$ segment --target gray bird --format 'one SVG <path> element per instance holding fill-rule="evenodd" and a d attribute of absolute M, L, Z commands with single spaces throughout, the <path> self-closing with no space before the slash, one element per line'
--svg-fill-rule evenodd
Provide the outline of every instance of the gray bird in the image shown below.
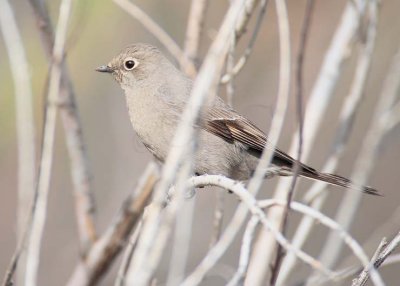
<path fill-rule="evenodd" d="M 125 92 L 130 118 L 133 128 L 145 146 L 159 161 L 164 162 L 185 105 L 191 93 L 193 82 L 172 64 L 156 47 L 146 44 L 133 44 L 126 48 L 105 66 L 100 66 L 96 70 L 100 72 L 110 73 L 120 85 Z M 263 150 L 269 144 L 266 135 L 250 121 L 239 114 L 217 96 L 214 101 L 206 106 L 200 117 L 198 127 L 198 147 L 195 153 L 194 166 L 194 172 L 199 175 L 204 174 L 217 174 L 226 176 L 236 180 L 246 180 L 250 178 L 257 165 Z M 346 178 L 334 174 L 322 173 L 300 162 L 299 176 L 322 181 L 330 184 L 361 191 L 369 194 L 378 195 L 377 190 L 366 186 L 357 185 Z M 292 157 L 276 148 L 274 152 L 270 171 L 276 175 L 285 176 L 292 175 L 295 161 Z"/>

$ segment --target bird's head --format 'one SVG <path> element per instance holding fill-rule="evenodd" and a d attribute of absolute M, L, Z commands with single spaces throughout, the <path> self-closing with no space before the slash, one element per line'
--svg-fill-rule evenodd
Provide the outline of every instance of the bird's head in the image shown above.
<path fill-rule="evenodd" d="M 163 70 L 174 69 L 173 65 L 167 60 L 157 48 L 148 44 L 143 44 L 134 44 L 127 47 L 123 50 L 106 65 L 101 66 L 96 69 L 96 71 L 112 74 L 116 81 L 120 84 L 123 89 L 130 89 L 152 84 L 160 79 L 160 71 Z"/>

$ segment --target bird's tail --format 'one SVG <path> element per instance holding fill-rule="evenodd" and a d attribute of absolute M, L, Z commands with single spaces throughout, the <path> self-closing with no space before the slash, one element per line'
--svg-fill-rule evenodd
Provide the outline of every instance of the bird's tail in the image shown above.
<path fill-rule="evenodd" d="M 313 171 L 304 170 L 304 169 L 300 172 L 300 176 L 316 180 L 323 181 L 330 184 L 339 186 L 355 190 L 360 191 L 367 194 L 379 196 L 383 196 L 377 190 L 368 186 L 364 186 L 353 183 L 353 182 L 346 178 L 338 175 L 326 173 L 321 173 L 317 171 L 311 172 Z"/>

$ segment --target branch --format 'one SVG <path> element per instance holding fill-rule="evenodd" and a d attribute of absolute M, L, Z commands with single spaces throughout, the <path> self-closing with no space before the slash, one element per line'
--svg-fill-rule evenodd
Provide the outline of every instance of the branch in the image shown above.
<path fill-rule="evenodd" d="M 155 164 L 151 163 L 146 169 L 134 192 L 123 203 L 122 208 L 114 221 L 104 234 L 97 240 L 95 244 L 91 247 L 85 260 L 80 262 L 76 268 L 67 285 L 73 286 L 88 285 L 94 285 L 106 272 L 122 249 L 129 236 L 131 231 L 137 224 L 149 200 L 155 185 L 158 179 L 158 170 Z"/>
<path fill-rule="evenodd" d="M 360 108 L 360 103 L 365 95 L 365 86 L 370 68 L 374 43 L 374 35 L 369 33 L 365 43 L 361 43 L 361 49 L 358 55 L 356 69 L 349 93 L 346 97 L 339 116 L 339 124 L 333 146 L 333 150 L 321 172 L 330 173 L 334 173 L 339 162 L 340 157 L 345 149 L 345 146 L 348 141 L 356 115 Z M 320 182 L 314 182 L 313 186 L 309 190 L 304 197 L 305 201 L 310 203 L 313 208 L 317 209 L 321 208 L 328 194 L 323 192 L 326 187 L 326 183 Z M 307 239 L 314 224 L 313 220 L 309 217 L 304 217 L 298 227 L 293 239 L 293 243 L 300 248 Z M 283 262 L 283 266 L 279 275 L 277 284 L 282 285 L 288 277 L 295 265 L 297 259 L 292 255 L 287 255 Z"/>
<path fill-rule="evenodd" d="M 253 216 L 257 217 L 266 229 L 266 230 L 270 232 L 279 244 L 281 244 L 286 251 L 294 252 L 298 258 L 318 271 L 329 277 L 333 277 L 335 273 L 324 267 L 321 263 L 299 249 L 293 247 L 279 231 L 275 228 L 272 225 L 259 205 L 255 198 L 241 183 L 225 177 L 216 175 L 201 175 L 203 176 L 192 177 L 189 181 L 191 186 L 195 187 L 211 185 L 212 186 L 218 186 L 231 191 L 240 198 L 241 202 L 249 209 Z M 201 264 L 197 267 L 193 273 L 189 275 L 181 285 L 183 286 L 196 285 L 200 283 L 208 269 L 210 269 L 210 266 L 204 259 Z M 367 265 L 369 259 L 365 259 Z"/>
<path fill-rule="evenodd" d="M 256 227 L 259 222 L 258 217 L 252 216 L 248 223 L 244 233 L 241 245 L 240 257 L 238 269 L 232 278 L 227 285 L 229 286 L 242 285 L 245 278 L 246 273 L 250 259 L 251 250 L 251 246 L 253 242 L 254 238 L 254 234 Z"/>
<path fill-rule="evenodd" d="M 347 58 L 349 45 L 358 29 L 360 22 L 360 18 L 359 11 L 355 9 L 352 4 L 348 4 L 342 17 L 342 20 L 336 32 L 331 45 L 325 57 L 323 65 L 317 81 L 315 85 L 305 112 L 304 124 L 305 128 L 303 136 L 304 143 L 303 146 L 303 161 L 307 161 L 308 156 L 314 139 L 330 99 L 333 93 L 334 87 L 339 77 L 341 64 Z M 255 255 L 259 258 L 254 265 L 269 265 L 274 252 L 274 243 L 272 237 L 266 233 L 262 232 L 258 242 L 259 248 L 256 248 Z M 279 181 L 274 197 L 278 199 L 284 199 L 287 195 L 290 185 L 290 180 L 282 180 Z M 269 212 L 269 217 L 273 218 L 276 225 L 281 224 L 283 217 L 283 211 L 279 208 L 274 208 Z M 291 148 L 289 154 L 294 154 L 298 147 L 298 134 L 296 133 L 293 138 Z M 264 274 L 257 276 L 257 284 L 254 279 L 252 285 L 259 285 L 263 279 Z M 260 251 L 263 247 L 266 250 Z M 258 271 L 267 271 L 265 269 Z"/>
<path fill-rule="evenodd" d="M 185 56 L 195 64 L 198 63 L 198 55 L 203 29 L 207 7 L 208 5 L 208 0 L 192 0 L 189 14 L 185 40 L 185 44 L 184 51 Z M 192 75 L 193 78 L 196 75 Z M 188 71 L 184 71 L 187 73 Z"/>
<path fill-rule="evenodd" d="M 120 266 L 118 272 L 116 280 L 114 285 L 117 286 L 124 286 L 125 284 L 126 274 L 128 270 L 129 266 L 129 263 L 132 257 L 135 248 L 137 244 L 137 241 L 141 230 L 142 224 L 142 220 L 138 224 L 131 236 L 124 252 Z M 145 214 L 145 209 L 142 218 Z"/>
<path fill-rule="evenodd" d="M 303 65 L 308 34 L 311 26 L 311 19 L 315 2 L 314 0 L 308 0 L 306 6 L 303 24 L 301 30 L 300 46 L 297 58 L 296 73 L 296 113 L 299 133 L 298 134 L 298 147 L 296 161 L 293 167 L 293 176 L 291 186 L 286 198 L 287 203 L 283 211 L 282 233 L 285 235 L 288 222 L 288 218 L 290 206 L 296 186 L 297 179 L 300 169 L 300 165 L 302 152 L 303 138 Z M 278 246 L 277 253 L 274 265 L 272 267 L 272 271 L 270 281 L 270 285 L 275 285 L 279 272 L 280 272 L 282 260 L 285 254 L 283 252 L 281 246 Z"/>
<path fill-rule="evenodd" d="M 363 286 L 368 280 L 371 270 L 374 270 L 380 267 L 382 264 L 395 249 L 400 243 L 400 231 L 392 240 L 389 244 L 383 246 L 378 248 L 375 259 L 373 259 L 371 264 L 373 265 L 372 269 L 370 264 L 367 268 L 366 266 L 363 271 L 359 274 L 358 278 L 353 280 L 352 286 Z"/>
<path fill-rule="evenodd" d="M 243 68 L 247 62 L 251 54 L 261 26 L 266 10 L 267 5 L 269 0 L 262 0 L 260 4 L 260 11 L 257 17 L 256 23 L 252 34 L 248 44 L 243 54 L 239 59 L 235 65 L 222 76 L 221 81 L 222 84 L 226 84 L 233 80 L 233 79 Z M 241 33 L 236 32 L 234 39 L 235 44 L 239 40 Z M 251 1 L 250 0 L 251 4 L 254 4 L 258 1 Z M 250 10 L 253 11 L 254 7 Z M 245 14 L 249 17 L 250 15 Z M 242 24 L 247 23 L 246 21 Z"/>
<path fill-rule="evenodd" d="M 57 103 L 58 104 L 66 138 L 67 147 L 70 161 L 70 169 L 72 178 L 79 237 L 80 237 L 80 248 L 83 258 L 89 246 L 96 240 L 96 232 L 94 220 L 95 208 L 93 192 L 90 185 L 91 177 L 85 144 L 83 138 L 83 133 L 75 98 L 74 90 L 68 73 L 66 64 L 62 61 L 61 66 L 61 84 L 59 97 Z M 52 54 L 54 39 L 54 35 L 48 11 L 43 0 L 29 0 L 34 12 L 36 20 L 40 33 L 44 50 L 49 62 L 52 62 Z"/>
<path fill-rule="evenodd" d="M 375 164 L 379 145 L 387 131 L 386 127 L 390 116 L 386 111 L 390 110 L 397 96 L 397 91 L 400 85 L 400 80 L 397 78 L 400 70 L 400 50 L 399 50 L 394 58 L 389 72 L 383 84 L 383 88 L 378 100 L 372 119 L 371 124 L 361 146 L 360 150 L 351 178 L 355 181 L 361 184 L 365 184 L 369 178 Z M 348 192 L 345 195 L 336 214 L 336 219 L 345 229 L 349 228 L 356 212 L 361 199 L 357 192 Z M 336 261 L 341 248 L 341 244 L 334 242 L 335 237 L 330 234 L 321 256 L 324 260 L 333 265 Z M 371 21 L 377 20 L 372 16 L 376 14 L 377 4 L 375 0 L 369 3 L 371 11 Z M 350 206 L 350 210 L 345 208 Z"/>
<path fill-rule="evenodd" d="M 37 279 L 41 246 L 41 242 L 46 218 L 48 194 L 52 168 L 57 110 L 57 105 L 59 97 L 61 79 L 61 66 L 63 61 L 65 44 L 72 4 L 72 0 L 63 0 L 60 5 L 59 18 L 55 37 L 55 41 L 53 51 L 53 63 L 50 70 L 50 75 L 47 102 L 47 107 L 45 112 L 45 116 L 42 151 L 36 197 L 36 201 L 32 215 L 30 236 L 28 240 L 27 253 L 27 263 L 26 270 L 25 285 L 37 285 Z"/>
<path fill-rule="evenodd" d="M 286 112 L 290 92 L 291 54 L 289 22 L 286 4 L 285 0 L 276 0 L 276 11 L 278 18 L 278 24 L 280 43 L 280 72 L 278 96 L 276 108 L 268 137 L 270 142 L 268 148 L 265 148 L 253 177 L 249 183 L 249 191 L 253 194 L 255 190 L 259 189 L 263 180 L 265 171 L 270 163 L 279 135 L 283 125 L 284 116 Z M 259 267 L 259 265 L 269 265 L 270 260 L 276 244 L 274 238 L 266 232 L 261 232 L 256 243 L 255 250 L 251 259 L 248 275 L 245 282 L 251 285 L 259 285 L 262 283 L 267 267 Z M 279 229 L 281 223 L 280 218 L 276 218 L 276 216 L 271 213 L 269 213 L 273 227 Z M 274 211 L 282 213 L 282 209 L 278 208 Z M 277 193 L 276 197 L 281 199 L 282 195 Z"/>
<path fill-rule="evenodd" d="M 32 91 L 28 63 L 24 47 L 12 8 L 7 0 L 0 0 L 0 28 L 2 32 L 7 51 L 14 83 L 16 111 L 16 122 L 18 149 L 18 192 L 17 215 L 17 241 L 23 240 L 24 230 L 24 226 L 29 215 L 30 206 L 34 196 L 35 188 L 35 174 L 36 170 L 35 155 L 35 134 L 33 110 L 32 97 Z M 22 268 L 20 278 L 23 280 L 24 273 Z"/>

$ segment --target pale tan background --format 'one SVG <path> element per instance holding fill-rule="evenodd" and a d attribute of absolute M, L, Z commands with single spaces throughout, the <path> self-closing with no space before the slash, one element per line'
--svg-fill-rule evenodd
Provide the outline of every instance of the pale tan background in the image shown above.
<path fill-rule="evenodd" d="M 160 46 L 158 42 L 137 22 L 109 0 L 81 1 L 75 6 L 68 44 L 68 62 L 75 88 L 93 175 L 93 183 L 97 205 L 97 224 L 102 231 L 116 212 L 122 200 L 132 189 L 146 164 L 151 158 L 132 131 L 126 110 L 122 91 L 110 77 L 94 72 L 95 67 L 105 63 L 125 46 L 135 42 L 147 42 Z M 63 285 L 68 278 L 77 260 L 78 251 L 77 236 L 71 189 L 69 166 L 61 124 L 58 124 L 54 169 L 49 201 L 49 214 L 45 231 L 40 270 L 40 285 Z M 252 56 L 236 83 L 235 107 L 265 130 L 269 127 L 277 90 L 279 50 L 273 1 L 271 2 Z M 12 81 L 6 52 L 1 38 L 0 46 L 0 274 L 3 274 L 15 247 L 17 171 L 17 159 L 14 98 Z M 400 43 L 400 0 L 383 0 L 381 6 L 377 42 L 364 100 L 351 137 L 351 142 L 340 165 L 339 174 L 348 175 L 351 170 L 364 135 L 386 71 L 393 55 Z M 370 183 L 385 194 L 384 198 L 364 196 L 351 232 L 361 242 L 365 241 L 377 227 L 384 223 L 400 202 L 400 180 L 398 163 L 400 159 L 400 128 L 396 127 L 383 141 Z M 25 1 L 17 0 L 12 2 L 28 55 L 34 89 L 36 138 L 39 144 L 43 109 L 43 95 L 47 68 L 30 6 Z M 305 63 L 306 97 L 317 75 L 323 55 L 342 12 L 345 1 L 331 0 L 317 1 Z M 351 79 L 354 61 L 354 57 L 345 65 L 344 72 L 329 108 L 310 161 L 313 166 L 320 168 L 327 157 L 336 126 L 337 114 Z M 163 1 L 142 1 L 134 1 L 168 31 L 177 42 L 182 44 L 190 1 L 167 0 Z M 192 250 L 190 256 L 189 270 L 193 268 L 206 252 L 210 234 L 215 194 L 204 189 L 197 194 Z M 206 30 L 202 54 L 206 51 L 214 32 L 219 26 L 228 1 L 210 1 L 206 22 Z M 304 0 L 288 0 L 288 5 L 293 45 L 293 51 L 296 51 L 305 4 Z M 286 151 L 289 147 L 291 135 L 295 128 L 294 107 L 292 99 L 279 146 Z M 237 265 L 239 240 L 223 259 L 219 272 L 229 274 Z M 316 256 L 325 238 L 325 229 L 318 227 L 305 249 Z M 334 215 L 337 202 L 345 190 L 331 187 L 331 196 L 324 211 L 329 215 Z M 384 268 L 383 273 L 389 285 L 400 285 L 399 265 Z M 231 214 L 237 202 L 234 196 L 226 195 L 227 218 Z M 274 181 L 269 181 L 264 186 L 261 197 L 270 197 Z M 53 24 L 58 14 L 58 1 L 48 1 L 53 17 Z M 307 275 L 307 266 L 296 269 L 294 282 Z M 223 278 L 210 277 L 203 285 L 223 285 Z M 160 272 L 159 280 L 162 286 L 167 265 L 166 260 Z M 110 285 L 114 274 L 110 274 L 100 285 Z M 293 216 L 291 223 L 291 231 L 299 218 Z M 400 225 L 400 220 L 395 229 L 382 235 L 390 236 Z M 248 40 L 246 36 L 241 42 L 241 49 Z M 300 191 L 307 184 L 302 181 Z M 343 257 L 350 252 L 344 250 Z"/>

